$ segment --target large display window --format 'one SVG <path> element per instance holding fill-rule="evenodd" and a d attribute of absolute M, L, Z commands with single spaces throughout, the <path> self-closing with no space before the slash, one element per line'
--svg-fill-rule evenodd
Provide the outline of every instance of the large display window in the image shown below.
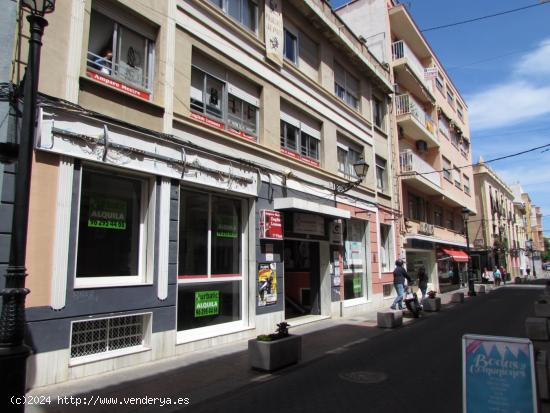
<path fill-rule="evenodd" d="M 357 220 L 349 220 L 345 221 L 344 232 L 344 254 L 343 259 L 344 281 L 344 299 L 347 300 L 366 297 L 366 273 L 367 269 L 366 260 L 366 246 L 365 241 L 366 225 L 363 221 Z"/>
<path fill-rule="evenodd" d="M 178 315 L 177 326 L 178 332 L 242 321 L 243 317 L 243 299 L 244 293 L 243 272 L 244 266 L 242 253 L 246 240 L 244 220 L 244 200 L 186 189 L 180 191 L 180 213 L 178 271 Z"/>

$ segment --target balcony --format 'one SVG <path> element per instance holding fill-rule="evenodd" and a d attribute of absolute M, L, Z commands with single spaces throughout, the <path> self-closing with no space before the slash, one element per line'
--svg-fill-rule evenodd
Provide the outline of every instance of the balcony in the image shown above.
<path fill-rule="evenodd" d="M 432 90 L 432 82 L 426 81 L 424 75 L 426 69 L 404 41 L 400 40 L 392 44 L 393 65 L 397 83 L 421 98 L 426 103 L 435 103 L 435 97 Z"/>
<path fill-rule="evenodd" d="M 397 121 L 398 125 L 402 127 L 405 134 L 416 140 L 423 140 L 427 142 L 428 147 L 439 147 L 439 140 L 435 131 L 435 126 L 431 116 L 425 112 L 420 104 L 409 94 L 397 95 L 395 99 Z"/>
<path fill-rule="evenodd" d="M 431 195 L 439 195 L 442 193 L 441 184 L 441 178 L 439 173 L 428 163 L 421 158 L 415 153 L 411 149 L 400 152 L 400 164 L 402 179 L 407 181 L 408 184 L 422 192 Z"/>

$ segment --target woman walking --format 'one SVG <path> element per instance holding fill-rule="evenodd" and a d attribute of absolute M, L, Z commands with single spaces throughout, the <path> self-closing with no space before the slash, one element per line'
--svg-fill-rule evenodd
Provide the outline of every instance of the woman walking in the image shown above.
<path fill-rule="evenodd" d="M 422 295 L 421 304 L 426 297 L 426 296 L 428 284 L 428 276 L 427 274 L 424 266 L 420 266 L 417 272 L 418 284 L 420 290 L 421 290 Z"/>

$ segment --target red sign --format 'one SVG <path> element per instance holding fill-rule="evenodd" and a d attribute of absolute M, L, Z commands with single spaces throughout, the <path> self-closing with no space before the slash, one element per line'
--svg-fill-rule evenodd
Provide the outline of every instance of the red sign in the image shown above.
<path fill-rule="evenodd" d="M 226 130 L 225 125 L 222 123 L 205 116 L 197 113 L 191 112 L 190 117 L 201 122 L 222 130 Z M 227 129 L 227 131 L 234 135 L 244 138 L 251 141 L 256 142 L 256 138 L 245 133 L 231 128 Z"/>
<path fill-rule="evenodd" d="M 288 150 L 284 148 L 281 148 L 281 153 L 285 155 L 304 162 L 312 166 L 319 167 L 320 167 L 320 163 L 319 162 L 309 158 L 300 155 L 294 152 Z"/>
<path fill-rule="evenodd" d="M 266 239 L 283 240 L 283 233 L 281 213 L 277 211 L 267 210 L 260 210 L 260 239 Z"/>
<path fill-rule="evenodd" d="M 121 83 L 111 78 L 92 71 L 87 71 L 87 76 L 95 80 L 105 84 L 123 91 L 130 94 L 146 100 L 150 100 L 150 93 L 139 90 L 131 87 L 123 83 Z"/>

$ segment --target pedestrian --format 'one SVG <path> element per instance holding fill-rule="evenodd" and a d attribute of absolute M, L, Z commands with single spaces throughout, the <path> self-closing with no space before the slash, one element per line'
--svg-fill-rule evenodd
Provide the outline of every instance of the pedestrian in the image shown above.
<path fill-rule="evenodd" d="M 495 285 L 496 286 L 500 286 L 501 281 L 501 277 L 502 275 L 498 268 L 496 267 L 495 266 L 493 270 L 493 274 Z"/>
<path fill-rule="evenodd" d="M 489 282 L 489 276 L 488 271 L 486 267 L 483 268 L 482 277 L 482 283 L 484 284 L 488 284 Z"/>
<path fill-rule="evenodd" d="M 506 283 L 507 279 L 507 275 L 508 275 L 505 267 L 501 266 L 500 269 L 502 279 L 504 286 Z"/>
<path fill-rule="evenodd" d="M 405 283 L 406 279 L 410 284 L 411 280 L 406 270 L 403 266 L 403 260 L 399 259 L 395 261 L 396 267 L 393 272 L 394 280 L 394 287 L 396 291 L 397 295 L 392 305 L 391 304 L 391 309 L 396 310 L 396 304 L 401 311 L 403 308 L 403 298 Z"/>
<path fill-rule="evenodd" d="M 530 267 L 528 265 L 526 269 L 527 278 L 529 278 L 531 271 Z"/>
<path fill-rule="evenodd" d="M 421 303 L 422 303 L 426 296 L 428 284 L 428 275 L 424 266 L 420 266 L 417 272 L 418 284 L 420 290 L 422 294 L 422 296 Z"/>

